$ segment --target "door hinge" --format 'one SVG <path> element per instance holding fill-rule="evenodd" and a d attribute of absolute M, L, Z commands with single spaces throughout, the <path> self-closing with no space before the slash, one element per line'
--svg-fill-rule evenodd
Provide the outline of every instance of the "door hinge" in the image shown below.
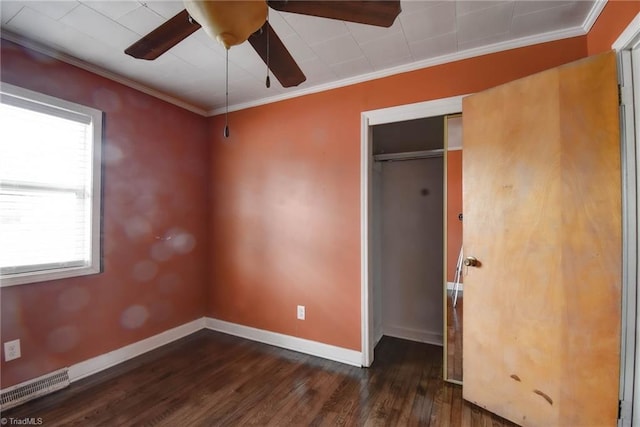
<path fill-rule="evenodd" d="M 621 86 L 622 85 L 618 84 L 618 98 L 619 106 L 623 105 L 622 104 L 622 91 Z"/>
<path fill-rule="evenodd" d="M 632 415 L 632 405 L 630 401 L 626 400 L 619 400 L 619 408 L 618 419 L 623 420 L 630 420 Z"/>

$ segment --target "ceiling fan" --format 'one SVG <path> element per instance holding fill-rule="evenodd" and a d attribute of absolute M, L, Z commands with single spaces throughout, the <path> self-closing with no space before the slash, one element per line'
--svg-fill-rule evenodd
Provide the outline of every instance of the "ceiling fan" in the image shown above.
<path fill-rule="evenodd" d="M 268 22 L 268 7 L 280 11 L 385 27 L 390 27 L 401 11 L 400 0 L 358 0 L 354 1 L 290 0 L 253 0 L 245 1 L 185 0 L 185 9 L 126 49 L 125 53 L 136 58 L 150 60 L 155 59 L 167 51 L 201 27 L 212 37 L 224 45 L 227 50 L 232 46 L 248 40 L 267 66 L 284 87 L 296 86 L 305 81 L 305 76 L 283 43 Z"/>

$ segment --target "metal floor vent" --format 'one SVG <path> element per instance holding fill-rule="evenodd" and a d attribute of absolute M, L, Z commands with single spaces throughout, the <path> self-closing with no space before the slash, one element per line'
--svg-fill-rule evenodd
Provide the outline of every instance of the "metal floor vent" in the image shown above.
<path fill-rule="evenodd" d="M 56 391 L 66 387 L 70 384 L 68 372 L 68 368 L 64 368 L 29 381 L 24 382 L 11 387 L 1 392 L 1 402 L 0 409 L 6 410 L 33 399 Z"/>

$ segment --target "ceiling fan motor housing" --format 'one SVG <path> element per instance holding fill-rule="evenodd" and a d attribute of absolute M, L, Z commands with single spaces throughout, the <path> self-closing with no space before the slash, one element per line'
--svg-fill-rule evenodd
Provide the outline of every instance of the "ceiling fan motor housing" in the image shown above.
<path fill-rule="evenodd" d="M 203 27 L 209 36 L 221 43 L 226 49 L 244 42 L 252 34 L 262 27 L 267 18 L 268 8 L 266 1 L 241 1 L 184 0 L 185 7 L 193 19 Z"/>

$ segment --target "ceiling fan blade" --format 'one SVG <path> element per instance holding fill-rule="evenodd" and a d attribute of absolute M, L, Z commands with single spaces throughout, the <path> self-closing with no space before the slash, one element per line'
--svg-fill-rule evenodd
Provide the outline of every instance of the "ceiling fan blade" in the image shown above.
<path fill-rule="evenodd" d="M 202 27 L 195 20 L 191 19 L 186 9 L 185 9 L 151 32 L 126 49 L 125 53 L 135 58 L 150 60 L 154 60 L 194 32 Z"/>
<path fill-rule="evenodd" d="M 274 9 L 280 11 L 314 16 L 385 27 L 390 27 L 393 23 L 401 11 L 400 0 L 357 0 L 353 1 L 299 0 L 268 0 L 268 5 Z"/>
<path fill-rule="evenodd" d="M 281 40 L 267 21 L 260 30 L 250 36 L 248 40 L 256 51 L 269 67 L 274 76 L 279 80 L 283 87 L 289 87 L 296 86 L 305 81 L 306 77 L 297 64 Z M 267 39 L 268 41 L 268 55 L 267 52 Z"/>

